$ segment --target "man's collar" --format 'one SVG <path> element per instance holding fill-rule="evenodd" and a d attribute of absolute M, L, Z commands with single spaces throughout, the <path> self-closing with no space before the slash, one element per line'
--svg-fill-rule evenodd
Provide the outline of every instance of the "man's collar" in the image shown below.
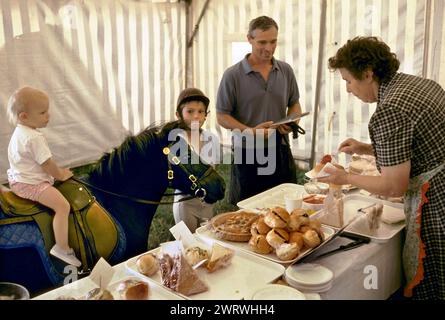
<path fill-rule="evenodd" d="M 249 57 L 251 53 L 248 53 L 241 62 L 244 70 L 245 74 L 248 74 L 254 71 L 248 61 L 248 57 Z M 272 70 L 276 69 L 279 70 L 279 67 L 277 61 L 273 56 L 272 59 Z"/>

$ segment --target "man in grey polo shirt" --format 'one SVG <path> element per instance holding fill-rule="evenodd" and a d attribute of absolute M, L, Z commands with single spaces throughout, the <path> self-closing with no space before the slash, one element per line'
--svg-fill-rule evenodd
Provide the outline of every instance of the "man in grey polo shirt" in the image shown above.
<path fill-rule="evenodd" d="M 271 129 L 273 122 L 281 119 L 292 113 L 301 113 L 301 108 L 299 104 L 299 92 L 294 73 L 290 65 L 282 61 L 274 59 L 273 55 L 277 45 L 278 25 L 271 17 L 262 16 L 250 21 L 247 38 L 252 47 L 252 52 L 241 61 L 225 71 L 218 90 L 216 107 L 218 123 L 224 128 L 248 133 L 255 136 L 255 146 L 247 146 L 234 143 L 233 147 L 236 159 L 237 152 L 242 152 L 242 163 L 235 162 L 232 166 L 229 198 L 229 202 L 233 204 L 282 183 L 290 182 L 295 183 L 296 179 L 296 170 L 289 144 L 288 133 L 292 131 L 291 127 L 287 125 L 280 125 L 275 130 Z M 261 174 L 261 169 L 272 164 L 265 164 L 256 155 L 266 153 L 273 163 L 273 172 L 266 174 Z M 253 154 L 255 155 L 254 164 L 245 159 Z M 263 146 L 259 142 L 259 136 L 262 132 Z M 259 148 L 264 148 L 263 152 L 257 152 Z"/>

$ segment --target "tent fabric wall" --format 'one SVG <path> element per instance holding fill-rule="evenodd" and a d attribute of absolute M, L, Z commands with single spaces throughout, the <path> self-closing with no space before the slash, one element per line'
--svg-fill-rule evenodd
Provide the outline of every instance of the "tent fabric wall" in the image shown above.
<path fill-rule="evenodd" d="M 45 131 L 56 160 L 63 166 L 75 166 L 96 160 L 104 152 L 120 143 L 128 132 L 135 133 L 151 123 L 174 118 L 176 97 L 185 84 L 185 63 L 187 14 L 185 1 L 87 0 L 2 0 L 0 8 L 0 181 L 5 182 L 7 166 L 7 147 L 13 127 L 6 122 L 6 103 L 9 96 L 16 88 L 26 84 L 36 86 L 48 92 L 51 100 L 52 121 Z M 327 60 L 348 39 L 357 35 L 376 35 L 382 37 L 402 60 L 401 71 L 432 78 L 445 87 L 445 2 L 441 0 L 220 0 L 210 1 L 193 42 L 192 85 L 201 88 L 211 99 L 210 112 L 206 127 L 217 132 L 227 143 L 228 132 L 217 125 L 215 108 L 216 92 L 224 70 L 232 64 L 232 42 L 245 41 L 249 20 L 263 14 L 273 16 L 280 26 L 277 58 L 285 60 L 293 66 L 300 89 L 302 109 L 313 112 L 318 107 L 319 115 L 316 125 L 316 141 L 312 141 L 313 118 L 303 118 L 301 124 L 307 131 L 306 135 L 294 141 L 293 151 L 298 157 L 309 158 L 312 143 L 316 143 L 316 154 L 321 154 L 334 151 L 341 140 L 348 136 L 363 140 L 368 140 L 367 123 L 376 106 L 364 104 L 346 93 L 344 84 L 339 75 L 328 71 Z M 193 30 L 206 0 L 193 0 L 188 24 Z M 327 22 L 322 45 L 319 44 L 321 21 Z M 319 106 L 314 106 L 317 82 L 320 86 Z M 321 79 L 317 79 L 317 65 L 322 67 Z M 327 14 L 322 16 L 324 5 Z"/>
<path fill-rule="evenodd" d="M 367 123 L 375 108 L 375 104 L 364 104 L 354 97 L 346 93 L 343 81 L 338 74 L 329 72 L 326 59 L 335 54 L 337 49 L 349 39 L 357 35 L 381 37 L 398 56 L 402 63 L 399 71 L 421 75 L 423 63 L 425 12 L 425 0 L 331 0 L 325 1 L 299 0 L 293 1 L 279 0 L 275 1 L 237 0 L 211 1 L 208 12 L 201 23 L 195 46 L 195 83 L 211 97 L 213 109 L 219 82 L 225 69 L 231 65 L 231 43 L 235 41 L 245 41 L 249 22 L 253 18 L 263 14 L 271 16 L 277 21 L 279 29 L 278 47 L 275 56 L 289 63 L 293 68 L 299 85 L 301 98 L 300 102 L 304 111 L 310 111 L 314 115 L 314 107 L 318 108 L 316 152 L 319 158 L 322 154 L 335 152 L 338 145 L 343 139 L 350 136 L 363 140 L 368 140 Z M 297 157 L 309 159 L 312 140 L 312 119 L 305 117 L 300 123 L 306 130 L 306 135 L 294 141 L 293 152 Z M 320 105 L 314 106 L 317 77 L 317 67 L 320 62 L 322 68 Z M 217 127 L 215 114 L 211 114 L 208 126 L 219 132 L 227 144 L 228 131 Z M 321 19 L 326 19 L 326 35 L 324 44 L 319 48 L 320 24 Z M 205 0 L 194 1 L 195 11 L 203 6 Z M 321 17 L 322 5 L 327 5 L 326 17 Z M 323 61 L 318 61 L 318 50 L 323 50 Z"/>
<path fill-rule="evenodd" d="M 428 49 L 426 57 L 426 67 L 425 65 L 426 72 L 425 76 L 438 82 L 445 88 L 445 0 L 431 0 L 431 11 L 427 13 L 430 17 L 429 26 Z"/>
<path fill-rule="evenodd" d="M 327 42 L 324 47 L 326 66 L 328 58 L 334 55 L 339 48 L 349 39 L 358 36 L 377 36 L 386 42 L 402 63 L 398 71 L 422 76 L 424 44 L 425 20 L 425 0 L 336 0 L 328 2 L 327 30 L 328 30 Z M 369 142 L 367 124 L 376 107 L 376 103 L 370 104 L 364 103 L 352 95 L 346 92 L 345 84 L 338 72 L 332 73 L 326 67 L 321 80 L 324 89 L 320 102 L 320 117 L 317 124 L 320 129 L 317 138 L 317 152 L 320 156 L 326 153 L 335 153 L 339 144 L 348 137 L 353 137 L 359 140 Z M 340 162 L 346 163 L 345 154 L 339 154 Z"/>
<path fill-rule="evenodd" d="M 279 26 L 278 46 L 276 52 L 275 57 L 289 63 L 294 69 L 300 91 L 300 102 L 305 110 L 311 111 L 314 99 L 314 89 L 317 79 L 318 44 L 319 46 L 321 1 L 317 0 L 285 1 L 287 0 L 265 1 L 227 0 L 225 1 L 211 1 L 208 10 L 201 23 L 194 47 L 194 75 L 195 85 L 205 91 L 211 99 L 210 109 L 211 113 L 207 121 L 207 127 L 219 133 L 222 141 L 227 144 L 229 135 L 228 131 L 218 126 L 216 120 L 215 102 L 218 86 L 225 69 L 232 65 L 232 42 L 241 42 L 246 41 L 249 20 L 262 14 L 271 16 L 276 20 Z M 303 138 L 298 140 L 298 147 L 304 150 L 310 149 L 310 130 Z M 194 12 L 199 12 L 206 0 L 193 1 Z M 300 124 L 306 128 L 311 128 L 312 120 L 307 117 L 302 119 Z"/>
<path fill-rule="evenodd" d="M 51 120 L 49 126 L 44 130 L 56 161 L 61 165 L 70 167 L 90 162 L 99 158 L 102 153 L 119 144 L 128 133 L 136 133 L 152 123 L 173 119 L 176 98 L 184 85 L 185 3 L 156 3 L 133 1 L 108 1 L 2 0 L 0 10 L 0 181 L 6 181 L 6 170 L 9 166 L 7 156 L 7 147 L 13 128 L 6 120 L 6 106 L 8 98 L 18 87 L 29 84 L 49 93 Z"/>

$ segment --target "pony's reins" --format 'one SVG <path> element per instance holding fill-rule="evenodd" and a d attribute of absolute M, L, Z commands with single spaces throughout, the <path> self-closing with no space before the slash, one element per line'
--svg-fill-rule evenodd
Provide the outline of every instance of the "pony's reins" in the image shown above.
<path fill-rule="evenodd" d="M 191 196 L 185 197 L 177 201 L 155 201 L 142 199 L 117 193 L 107 190 L 101 188 L 73 176 L 73 177 L 70 178 L 80 183 L 97 190 L 107 194 L 133 201 L 133 202 L 145 204 L 155 204 L 159 205 L 166 204 L 171 204 L 180 202 L 188 200 L 195 198 L 196 197 Z M 181 194 L 185 194 L 183 193 L 178 193 L 174 194 L 171 195 Z"/>

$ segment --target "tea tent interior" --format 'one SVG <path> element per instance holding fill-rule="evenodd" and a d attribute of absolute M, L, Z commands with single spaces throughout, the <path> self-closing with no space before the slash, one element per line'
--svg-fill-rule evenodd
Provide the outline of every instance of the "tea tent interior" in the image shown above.
<path fill-rule="evenodd" d="M 274 57 L 286 61 L 293 67 L 299 88 L 302 109 L 311 113 L 299 122 L 307 133 L 292 142 L 292 148 L 295 159 L 301 167 L 308 169 L 323 154 L 333 152 L 342 140 L 350 136 L 363 140 L 369 140 L 367 124 L 376 104 L 364 104 L 347 93 L 341 77 L 327 69 L 327 61 L 346 40 L 358 35 L 377 36 L 387 43 L 400 59 L 402 72 L 427 77 L 445 85 L 445 2 L 441 0 L 187 0 L 111 0 L 105 1 L 77 0 L 1 0 L 0 12 L 0 182 L 5 184 L 8 165 L 7 150 L 9 139 L 14 128 L 7 122 L 6 111 L 7 100 L 14 90 L 24 85 L 35 86 L 47 92 L 51 100 L 52 123 L 44 130 L 56 160 L 63 166 L 72 167 L 90 163 L 121 142 L 128 133 L 136 133 L 151 124 L 174 119 L 176 98 L 183 87 L 199 87 L 210 99 L 210 113 L 205 127 L 218 134 L 225 145 L 229 145 L 228 132 L 217 124 L 215 106 L 217 90 L 224 70 L 244 57 L 250 50 L 246 37 L 249 20 L 265 14 L 273 17 L 279 25 L 278 46 Z M 339 161 L 345 161 L 344 155 L 339 155 Z"/>

